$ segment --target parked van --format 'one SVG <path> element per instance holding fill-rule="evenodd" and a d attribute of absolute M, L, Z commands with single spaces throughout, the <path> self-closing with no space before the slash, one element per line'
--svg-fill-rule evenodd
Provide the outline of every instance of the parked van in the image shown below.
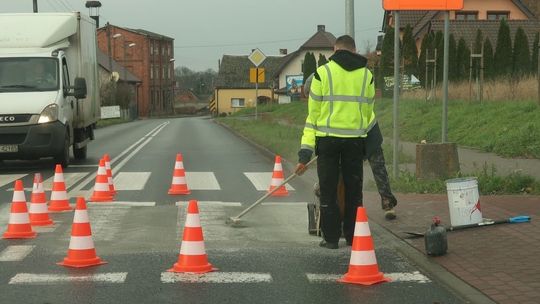
<path fill-rule="evenodd" d="M 52 157 L 65 167 L 69 165 L 71 146 L 76 159 L 86 159 L 88 141 L 95 139 L 93 131 L 100 115 L 100 104 L 96 42 L 96 28 L 94 19 L 75 13 L 64 13 L 0 14 L 0 92 L 0 159 L 37 159 L 43 157 Z"/>

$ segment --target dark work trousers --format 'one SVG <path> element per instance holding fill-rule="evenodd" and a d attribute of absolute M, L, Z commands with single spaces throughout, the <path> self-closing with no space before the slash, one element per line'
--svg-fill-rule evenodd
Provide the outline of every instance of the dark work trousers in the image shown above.
<path fill-rule="evenodd" d="M 337 204 L 337 188 L 340 170 L 341 168 L 345 189 L 345 206 L 343 222 L 343 232 L 347 240 L 351 241 L 353 237 L 357 207 L 362 206 L 362 184 L 363 170 L 364 150 L 365 140 L 360 138 L 317 137 L 316 152 L 318 156 L 317 164 L 317 168 L 320 187 L 320 194 L 321 226 L 323 237 L 327 242 L 337 243 L 341 235 L 341 218 L 339 208 Z"/>
<path fill-rule="evenodd" d="M 390 184 L 387 171 L 385 165 L 385 161 L 383 151 L 380 146 L 374 150 L 368 157 L 368 159 L 378 191 L 381 197 L 381 206 L 383 210 L 389 210 L 397 205 L 397 201 L 391 191 Z"/>

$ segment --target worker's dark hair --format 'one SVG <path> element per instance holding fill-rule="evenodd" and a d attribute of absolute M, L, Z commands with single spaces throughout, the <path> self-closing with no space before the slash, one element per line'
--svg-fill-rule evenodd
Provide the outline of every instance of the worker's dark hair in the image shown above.
<path fill-rule="evenodd" d="M 355 41 L 354 40 L 351 36 L 347 35 L 342 35 L 344 36 L 341 36 L 336 39 L 335 46 L 340 49 L 346 49 L 352 51 L 356 49 Z"/>

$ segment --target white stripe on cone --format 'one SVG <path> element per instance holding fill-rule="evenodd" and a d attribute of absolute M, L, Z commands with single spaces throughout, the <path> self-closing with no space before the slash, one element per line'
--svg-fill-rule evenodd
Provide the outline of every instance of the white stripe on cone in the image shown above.
<path fill-rule="evenodd" d="M 108 192 L 110 188 L 109 189 L 109 184 L 103 183 L 95 183 L 94 190 L 96 191 L 100 191 L 104 192 L 106 191 Z"/>
<path fill-rule="evenodd" d="M 186 182 L 185 177 L 175 177 L 177 176 L 173 177 L 172 183 L 175 184 L 186 184 Z"/>
<path fill-rule="evenodd" d="M 33 193 L 39 194 L 40 193 L 44 193 L 44 191 L 43 184 L 41 183 L 37 183 L 36 185 L 36 182 L 33 186 Z"/>
<path fill-rule="evenodd" d="M 281 163 L 276 163 L 274 167 L 274 171 L 283 171 Z"/>
<path fill-rule="evenodd" d="M 97 175 L 107 175 L 107 174 L 106 170 L 104 166 L 99 166 Z"/>
<path fill-rule="evenodd" d="M 26 202 L 26 199 L 23 191 L 14 191 L 13 196 L 13 202 Z"/>
<path fill-rule="evenodd" d="M 364 237 L 371 236 L 369 225 L 367 222 L 356 222 L 355 226 L 354 235 L 355 236 L 359 236 Z"/>
<path fill-rule="evenodd" d="M 355 266 L 363 266 L 376 265 L 377 263 L 376 259 L 375 252 L 374 250 L 369 250 L 367 251 L 353 251 L 351 252 L 350 265 Z"/>
<path fill-rule="evenodd" d="M 52 191 L 50 200 L 52 201 L 57 200 L 67 200 L 67 193 L 64 191 Z"/>
<path fill-rule="evenodd" d="M 279 186 L 283 181 L 283 179 L 272 178 L 271 185 L 274 186 Z"/>
<path fill-rule="evenodd" d="M 71 236 L 69 247 L 69 249 L 76 250 L 81 250 L 94 249 L 94 245 L 93 241 L 92 236 Z"/>
<path fill-rule="evenodd" d="M 64 180 L 63 173 L 59 173 L 61 174 L 55 174 L 53 181 L 55 183 L 64 182 Z"/>
<path fill-rule="evenodd" d="M 185 227 L 201 227 L 200 218 L 197 214 L 187 214 L 186 220 L 185 223 Z"/>
<path fill-rule="evenodd" d="M 175 169 L 184 169 L 183 162 L 176 162 L 175 165 Z"/>
<path fill-rule="evenodd" d="M 181 247 L 180 254 L 185 255 L 206 255 L 204 241 L 182 241 Z"/>
<path fill-rule="evenodd" d="M 9 224 L 28 224 L 30 223 L 29 214 L 27 213 L 10 213 L 9 222 Z"/>
<path fill-rule="evenodd" d="M 85 210 L 75 210 L 74 218 L 73 223 L 89 223 L 89 221 L 88 212 Z"/>
<path fill-rule="evenodd" d="M 41 214 L 48 213 L 47 203 L 32 203 L 30 204 L 29 213 L 34 214 Z"/>

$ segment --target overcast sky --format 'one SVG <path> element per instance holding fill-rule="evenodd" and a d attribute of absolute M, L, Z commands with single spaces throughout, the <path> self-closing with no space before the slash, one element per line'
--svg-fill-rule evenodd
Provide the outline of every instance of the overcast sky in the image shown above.
<path fill-rule="evenodd" d="M 252 48 L 258 47 L 267 55 L 277 55 L 280 48 L 286 48 L 291 52 L 295 50 L 315 33 L 318 24 L 326 24 L 326 30 L 333 33 L 336 37 L 345 33 L 345 0 L 166 0 L 101 0 L 102 6 L 100 10 L 101 26 L 108 22 L 115 25 L 148 30 L 174 38 L 176 66 L 186 66 L 194 70 L 217 69 L 218 60 L 225 54 L 248 55 Z M 363 52 L 368 41 L 374 49 L 377 34 L 381 27 L 383 12 L 381 0 L 356 0 L 355 5 L 355 36 L 359 51 Z M 39 11 L 48 12 L 77 10 L 88 14 L 88 10 L 85 6 L 86 0 L 38 0 Z M 0 12 L 32 12 L 32 0 L 0 0 Z"/>

